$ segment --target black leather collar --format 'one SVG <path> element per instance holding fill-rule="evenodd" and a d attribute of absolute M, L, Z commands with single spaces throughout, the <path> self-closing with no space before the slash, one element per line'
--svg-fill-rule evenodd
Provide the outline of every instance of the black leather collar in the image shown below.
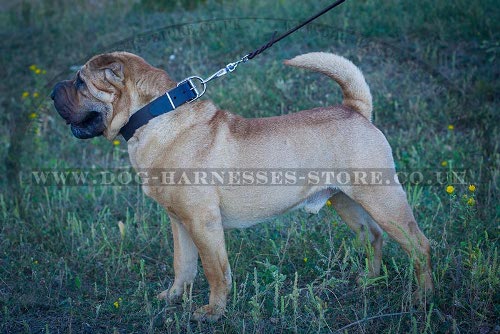
<path fill-rule="evenodd" d="M 198 95 L 196 89 L 192 83 L 189 80 L 182 83 L 175 88 L 167 92 L 163 95 L 157 98 L 139 110 L 130 117 L 128 123 L 120 130 L 120 134 L 128 141 L 134 134 L 136 130 L 145 125 L 152 119 L 160 115 L 164 114 L 173 110 L 184 103 L 194 100 Z"/>

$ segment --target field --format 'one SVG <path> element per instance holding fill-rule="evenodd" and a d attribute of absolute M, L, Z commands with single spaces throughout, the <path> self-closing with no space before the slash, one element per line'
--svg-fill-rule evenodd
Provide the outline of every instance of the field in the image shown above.
<path fill-rule="evenodd" d="M 191 312 L 208 301 L 208 285 L 201 269 L 193 287 L 179 305 L 167 305 L 154 297 L 173 282 L 173 247 L 169 219 L 162 208 L 144 195 L 138 185 L 60 185 L 42 186 L 33 181 L 33 171 L 126 170 L 130 165 L 124 139 L 110 143 L 102 137 L 84 141 L 77 140 L 54 110 L 49 95 L 54 82 L 74 76 L 75 70 L 93 55 L 117 49 L 137 53 L 178 80 L 191 75 L 207 76 L 266 42 L 275 31 L 282 32 L 328 5 L 329 1 L 192 1 L 110 0 L 73 4 L 57 0 L 9 2 L 0 5 L 1 49 L 0 150 L 0 333 L 491 333 L 500 333 L 499 193 L 499 46 L 500 16 L 496 0 L 349 1 L 238 68 L 236 72 L 210 84 L 206 96 L 222 108 L 251 118 L 278 115 L 342 101 L 339 87 L 324 76 L 286 67 L 281 61 L 309 51 L 330 51 L 349 58 L 362 69 L 374 97 L 374 122 L 390 141 L 398 170 L 409 175 L 425 175 L 425 183 L 407 179 L 404 185 L 419 226 L 431 241 L 435 296 L 426 307 L 414 307 L 415 276 L 407 256 L 395 242 L 384 236 L 383 273 L 380 278 L 355 280 L 366 268 L 365 247 L 329 206 L 316 215 L 294 212 L 249 229 L 226 231 L 226 240 L 234 281 L 225 317 L 213 324 L 190 322 Z"/>

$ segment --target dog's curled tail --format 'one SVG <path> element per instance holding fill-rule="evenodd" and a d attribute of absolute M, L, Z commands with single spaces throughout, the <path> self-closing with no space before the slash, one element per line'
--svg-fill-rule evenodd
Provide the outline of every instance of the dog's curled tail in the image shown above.
<path fill-rule="evenodd" d="M 301 55 L 284 62 L 287 65 L 313 70 L 324 74 L 335 80 L 341 87 L 344 99 L 343 104 L 358 112 L 370 121 L 372 117 L 372 97 L 368 86 L 361 71 L 350 61 L 343 57 L 334 54 L 321 52 L 314 52 Z"/>

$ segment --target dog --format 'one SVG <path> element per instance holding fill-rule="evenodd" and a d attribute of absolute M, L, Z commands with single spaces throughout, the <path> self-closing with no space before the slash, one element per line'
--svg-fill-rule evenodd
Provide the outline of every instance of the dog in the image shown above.
<path fill-rule="evenodd" d="M 299 55 L 284 64 L 322 73 L 337 82 L 342 89 L 343 101 L 341 105 L 317 108 L 275 117 L 249 119 L 218 109 L 210 100 L 197 100 L 179 106 L 174 110 L 154 118 L 136 130 L 127 143 L 131 165 L 138 171 L 149 170 L 206 168 L 281 169 L 303 169 L 326 168 L 341 170 L 364 169 L 382 169 L 396 175 L 391 148 L 382 132 L 372 124 L 372 96 L 362 73 L 351 61 L 335 54 L 316 52 Z M 209 303 L 194 312 L 192 319 L 214 321 L 223 316 L 232 279 L 224 237 L 224 229 L 247 227 L 299 208 L 315 214 L 329 200 L 342 219 L 374 252 L 369 258 L 368 275 L 374 277 L 380 274 L 382 251 L 382 230 L 401 245 L 413 261 L 421 292 L 430 293 L 433 289 L 429 241 L 419 229 L 400 183 L 390 185 L 356 184 L 348 180 L 329 185 L 313 183 L 277 186 L 273 185 L 243 186 L 220 184 L 171 186 L 143 183 L 143 191 L 164 207 L 170 218 L 174 244 L 174 282 L 169 289 L 157 295 L 171 303 L 181 298 L 187 285 L 192 284 L 197 272 L 197 265 L 199 256 L 210 287 Z M 113 141 L 135 112 L 178 85 L 165 71 L 154 67 L 138 56 L 127 52 L 114 52 L 93 57 L 80 69 L 74 79 L 59 82 L 54 88 L 51 96 L 57 111 L 70 126 L 76 138 L 89 138 L 101 135 Z"/>

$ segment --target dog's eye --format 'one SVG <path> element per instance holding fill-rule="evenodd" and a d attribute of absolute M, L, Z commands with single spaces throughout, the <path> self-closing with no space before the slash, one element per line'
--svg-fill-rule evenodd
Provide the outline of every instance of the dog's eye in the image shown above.
<path fill-rule="evenodd" d="M 78 73 L 77 77 L 75 81 L 75 88 L 78 89 L 84 85 L 85 85 L 85 83 L 82 79 L 79 73 Z"/>

